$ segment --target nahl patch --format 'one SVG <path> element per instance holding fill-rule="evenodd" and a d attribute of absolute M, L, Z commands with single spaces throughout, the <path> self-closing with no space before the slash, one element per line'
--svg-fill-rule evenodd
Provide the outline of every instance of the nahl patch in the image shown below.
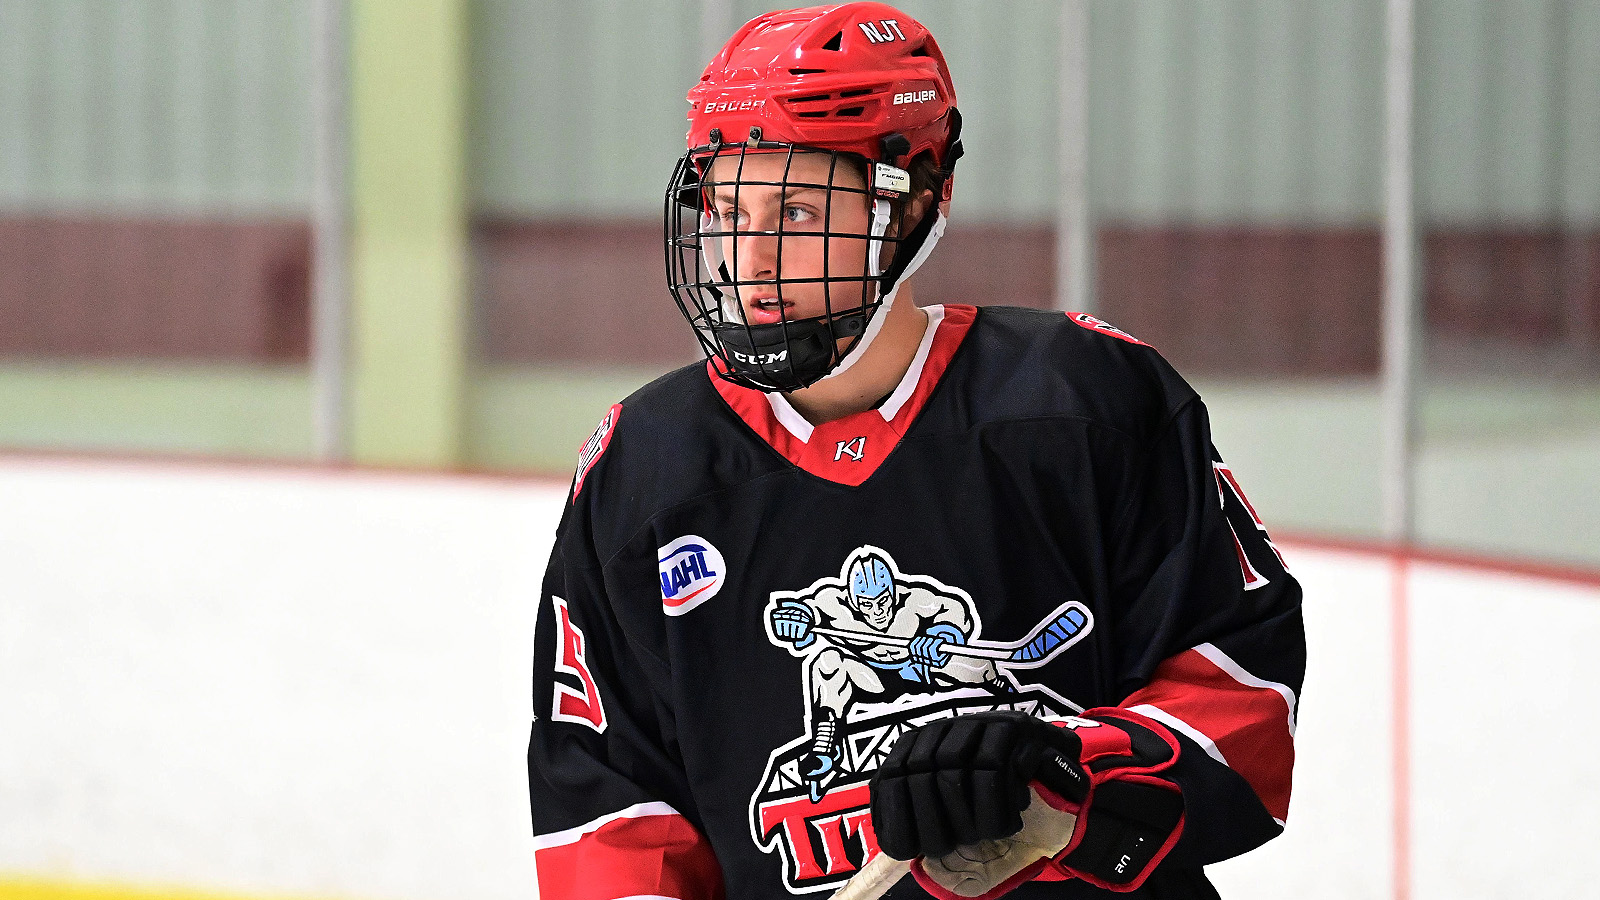
<path fill-rule="evenodd" d="M 658 549 L 658 565 L 664 613 L 669 616 L 682 616 L 713 597 L 725 582 L 726 568 L 722 554 L 711 542 L 697 535 L 685 535 Z"/>

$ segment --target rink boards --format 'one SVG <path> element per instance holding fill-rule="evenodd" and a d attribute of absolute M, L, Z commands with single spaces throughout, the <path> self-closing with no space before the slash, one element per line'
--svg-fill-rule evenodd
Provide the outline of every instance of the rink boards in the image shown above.
<path fill-rule="evenodd" d="M 523 765 L 534 600 L 565 491 L 564 484 L 412 475 L 13 458 L 0 461 L 0 899 L 208 896 L 507 900 L 530 897 L 533 878 Z M 1295 797 L 1284 837 L 1212 872 L 1225 898 L 1387 898 L 1406 883 L 1412 897 L 1582 896 L 1590 888 L 1580 860 L 1600 834 L 1600 776 L 1585 758 L 1600 736 L 1592 715 L 1600 695 L 1600 584 L 1413 560 L 1397 592 L 1398 562 L 1375 552 L 1285 543 L 1287 561 L 1305 584 L 1310 667 L 1302 696 Z"/>

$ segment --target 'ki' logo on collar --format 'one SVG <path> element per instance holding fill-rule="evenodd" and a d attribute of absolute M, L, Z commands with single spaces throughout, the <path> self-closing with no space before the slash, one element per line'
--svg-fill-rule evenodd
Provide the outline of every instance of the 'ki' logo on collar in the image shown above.
<path fill-rule="evenodd" d="M 843 458 L 847 457 L 853 461 L 859 462 L 863 460 L 866 436 L 859 436 L 847 441 L 837 441 L 834 461 L 839 461 Z"/>

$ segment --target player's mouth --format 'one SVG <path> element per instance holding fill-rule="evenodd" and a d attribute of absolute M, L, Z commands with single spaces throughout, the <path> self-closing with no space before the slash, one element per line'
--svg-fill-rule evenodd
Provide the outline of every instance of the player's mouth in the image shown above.
<path fill-rule="evenodd" d="M 748 300 L 745 305 L 745 313 L 748 323 L 752 325 L 763 325 L 777 323 L 786 319 L 794 320 L 794 302 L 780 300 L 774 295 L 756 295 Z"/>

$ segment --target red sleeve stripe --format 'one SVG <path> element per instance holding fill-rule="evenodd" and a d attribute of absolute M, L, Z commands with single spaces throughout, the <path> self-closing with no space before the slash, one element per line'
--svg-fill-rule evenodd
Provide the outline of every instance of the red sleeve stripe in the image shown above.
<path fill-rule="evenodd" d="M 1136 712 L 1158 721 L 1194 740 L 1207 754 L 1222 764 L 1233 768 L 1221 752 L 1208 737 L 1188 723 L 1154 706 L 1146 704 L 1129 707 L 1131 712 Z M 1285 819 L 1273 814 L 1272 819 L 1281 827 L 1285 827 Z"/>
<path fill-rule="evenodd" d="M 546 900 L 714 900 L 723 896 L 720 865 L 705 838 L 681 815 L 665 802 L 638 804 L 570 829 L 534 837 L 535 861 L 540 896 Z"/>
<path fill-rule="evenodd" d="M 1293 760 L 1294 693 L 1285 686 L 1253 676 L 1213 645 L 1204 644 L 1163 661 L 1151 682 L 1124 700 L 1122 706 L 1160 721 L 1199 744 L 1206 753 L 1245 778 L 1274 819 L 1282 822 L 1287 816 Z"/>
<path fill-rule="evenodd" d="M 1296 731 L 1296 715 L 1297 697 L 1289 687 L 1283 684 L 1256 677 L 1246 670 L 1213 644 L 1204 643 L 1194 648 L 1196 652 L 1203 656 L 1236 681 L 1245 686 L 1271 690 L 1277 693 L 1284 699 L 1288 709 L 1287 726 L 1289 734 L 1292 738 Z"/>

